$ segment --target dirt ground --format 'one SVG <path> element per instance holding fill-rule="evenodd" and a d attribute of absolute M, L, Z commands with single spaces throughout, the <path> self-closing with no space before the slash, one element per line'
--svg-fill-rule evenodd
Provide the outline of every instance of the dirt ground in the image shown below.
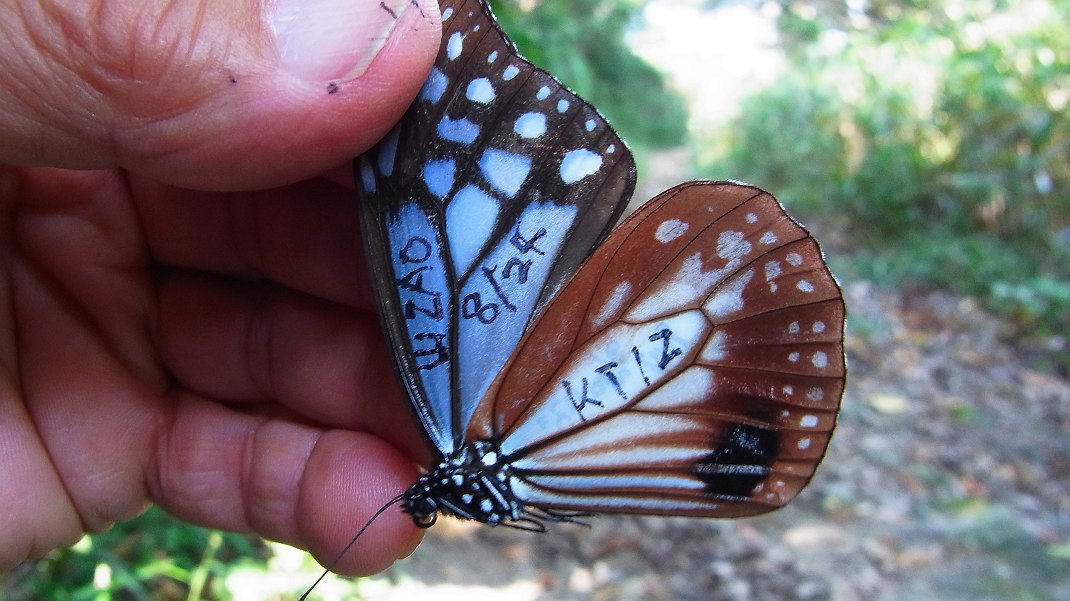
<path fill-rule="evenodd" d="M 1030 369 L 1014 346 L 1001 339 L 999 324 L 974 302 L 936 293 L 893 296 L 863 282 L 845 286 L 849 310 L 849 382 L 839 423 L 826 459 L 810 487 L 790 506 L 769 516 L 735 521 L 597 516 L 588 528 L 563 524 L 542 535 L 440 520 L 415 554 L 366 586 L 368 599 L 561 600 L 929 600 L 1070 600 L 1070 381 Z"/>

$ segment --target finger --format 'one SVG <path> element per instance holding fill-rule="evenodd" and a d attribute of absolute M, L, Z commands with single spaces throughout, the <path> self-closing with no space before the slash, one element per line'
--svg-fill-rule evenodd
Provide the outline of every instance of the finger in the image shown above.
<path fill-rule="evenodd" d="M 427 443 L 404 396 L 376 315 L 280 291 L 240 289 L 213 279 L 184 275 L 166 276 L 159 288 L 157 339 L 161 360 L 181 386 L 205 396 L 228 401 L 277 402 L 299 414 L 323 424 L 371 432 L 403 450 L 415 461 L 425 462 L 429 459 Z"/>
<path fill-rule="evenodd" d="M 170 266 L 248 278 L 263 278 L 304 293 L 360 308 L 373 307 L 352 191 L 321 179 L 256 193 L 194 193 L 139 179 L 130 181 L 147 243 L 154 262 Z"/>
<path fill-rule="evenodd" d="M 54 548 L 73 544 L 80 538 L 84 526 L 49 456 L 48 451 L 19 397 L 20 392 L 15 384 L 5 379 L 0 386 L 0 474 L 4 475 L 5 483 L 0 489 L 0 507 L 4 508 L 0 518 L 0 570 L 10 570 L 29 558 L 38 557 Z M 6 375 L 16 373 L 11 365 L 4 365 Z"/>
<path fill-rule="evenodd" d="M 368 428 L 368 418 L 358 400 L 374 396 L 400 407 L 401 400 L 397 383 L 376 374 L 392 374 L 376 315 L 277 290 L 262 288 L 241 288 L 216 279 L 177 274 L 165 277 L 159 287 L 157 342 L 163 363 L 182 386 L 208 397 L 231 401 L 277 401 L 316 421 L 354 428 Z"/>
<path fill-rule="evenodd" d="M 369 148 L 401 115 L 427 74 L 439 42 L 438 11 L 431 0 L 314 0 L 140 3 L 129 0 L 64 4 L 10 0 L 0 4 L 0 90 L 0 127 L 5 137 L 0 163 L 38 164 L 85 169 L 117 166 L 166 182 L 199 189 L 244 189 L 275 186 L 328 170 Z"/>
<path fill-rule="evenodd" d="M 326 430 L 244 414 L 183 394 L 177 396 L 174 418 L 159 439 L 155 462 L 149 480 L 153 498 L 168 511 L 181 518 L 211 527 L 235 531 L 254 531 L 266 537 L 314 551 L 321 562 L 329 563 L 373 513 L 414 481 L 417 475 L 411 463 L 400 453 L 373 436 L 340 430 Z M 355 575 L 379 572 L 414 549 L 421 536 L 410 519 L 398 510 L 387 510 L 333 569 Z"/>

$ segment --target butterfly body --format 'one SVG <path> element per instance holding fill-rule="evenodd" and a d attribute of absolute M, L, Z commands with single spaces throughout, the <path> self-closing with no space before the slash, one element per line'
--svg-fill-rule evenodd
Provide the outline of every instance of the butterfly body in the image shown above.
<path fill-rule="evenodd" d="M 664 192 L 612 230 L 634 187 L 634 163 L 624 144 L 593 108 L 518 55 L 482 0 L 443 1 L 443 48 L 422 92 L 394 132 L 357 163 L 364 234 L 384 322 L 397 367 L 439 462 L 404 494 L 403 508 L 423 528 L 441 514 L 541 531 L 544 521 L 567 521 L 594 512 L 730 517 L 761 513 L 785 504 L 806 485 L 824 454 L 835 421 L 845 378 L 842 297 L 815 241 L 768 193 L 734 182 L 690 182 Z"/>
<path fill-rule="evenodd" d="M 522 502 L 518 501 L 511 492 L 509 463 L 501 461 L 501 454 L 495 442 L 482 440 L 467 444 L 422 477 L 407 490 L 402 507 L 405 512 L 413 516 L 414 522 L 422 528 L 434 525 L 438 512 L 490 524 L 517 522 L 524 517 L 525 509 Z"/>

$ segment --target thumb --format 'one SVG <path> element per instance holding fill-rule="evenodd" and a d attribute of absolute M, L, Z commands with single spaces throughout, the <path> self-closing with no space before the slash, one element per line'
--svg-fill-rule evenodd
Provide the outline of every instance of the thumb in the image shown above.
<path fill-rule="evenodd" d="M 419 90 L 438 48 L 440 21 L 434 0 L 192 0 L 188 2 L 142 2 L 138 0 L 95 0 L 62 3 L 31 0 L 0 0 L 0 132 L 0 162 L 84 169 L 119 167 L 169 184 L 201 189 L 232 190 L 269 187 L 324 173 L 367 149 L 394 124 Z"/>

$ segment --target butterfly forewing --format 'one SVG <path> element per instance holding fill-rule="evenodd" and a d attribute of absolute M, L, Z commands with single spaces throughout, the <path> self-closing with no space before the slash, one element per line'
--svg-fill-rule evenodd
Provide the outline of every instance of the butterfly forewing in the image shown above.
<path fill-rule="evenodd" d="M 532 319 L 610 229 L 626 205 L 634 185 L 634 164 L 625 146 L 597 112 L 547 74 L 521 59 L 481 1 L 442 2 L 443 44 L 427 82 L 400 124 L 372 151 L 357 161 L 364 234 L 388 335 L 411 398 L 432 442 L 444 455 L 458 449 L 471 414 Z"/>
<path fill-rule="evenodd" d="M 845 376 L 842 341 L 844 313 L 842 298 L 814 240 L 769 195 L 753 187 L 729 183 L 700 182 L 682 185 L 659 196 L 623 223 L 575 275 L 542 314 L 493 385 L 470 426 L 468 437 L 498 440 L 512 471 L 512 491 L 525 503 L 542 508 L 719 516 L 725 517 L 761 513 L 785 504 L 807 483 L 823 455 L 835 422 Z"/>

